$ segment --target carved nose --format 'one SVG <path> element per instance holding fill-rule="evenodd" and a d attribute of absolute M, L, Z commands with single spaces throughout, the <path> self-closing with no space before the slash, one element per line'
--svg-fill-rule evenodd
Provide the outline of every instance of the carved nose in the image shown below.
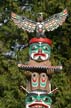
<path fill-rule="evenodd" d="M 40 50 L 39 48 L 38 53 L 41 54 L 42 52 L 41 48 Z"/>

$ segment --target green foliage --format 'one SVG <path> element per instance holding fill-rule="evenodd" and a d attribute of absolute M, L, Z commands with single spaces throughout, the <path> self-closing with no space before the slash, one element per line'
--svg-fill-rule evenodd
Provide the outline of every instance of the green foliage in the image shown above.
<path fill-rule="evenodd" d="M 26 15 L 24 16 L 34 19 L 32 20 L 36 19 L 36 16 L 38 12 L 43 12 L 46 17 L 48 17 L 63 10 L 65 8 L 67 8 L 69 13 L 69 15 L 65 23 L 60 27 L 56 30 L 52 32 L 47 33 L 47 37 L 51 38 L 53 40 L 52 53 L 51 59 L 53 65 L 57 65 L 60 63 L 62 63 L 63 67 L 63 72 L 59 74 L 54 74 L 51 81 L 52 83 L 52 88 L 57 87 L 59 88 L 58 92 L 53 98 L 53 107 L 56 108 L 71 108 L 71 101 L 70 103 L 71 95 L 71 66 L 71 26 L 71 0 L 31 0 L 31 2 L 29 0 L 29 6 L 30 4 L 31 3 L 33 4 L 33 8 L 31 12 L 27 12 L 21 11 L 20 6 L 21 2 L 22 1 L 18 0 L 16 2 L 13 0 L 1 0 L 0 3 L 0 13 L 4 13 L 2 14 L 4 15 L 0 16 L 0 23 L 5 17 L 10 16 L 11 11 L 13 11 L 18 14 L 21 15 Z M 1 27 L 0 28 L 0 108 L 24 108 L 25 102 L 24 104 L 25 94 L 20 89 L 20 85 L 26 85 L 26 79 L 24 75 L 24 71 L 19 70 L 17 66 L 17 63 L 20 62 L 24 63 L 25 62 L 28 60 L 28 48 L 19 52 L 17 50 L 18 58 L 16 59 L 8 59 L 3 56 L 2 53 L 10 50 L 12 44 L 15 43 L 16 39 L 17 39 L 19 43 L 26 43 L 29 41 L 28 34 L 22 30 L 17 27 L 13 22 L 12 20 L 9 20 L 9 22 Z M 5 12 L 5 8 L 7 8 L 10 10 L 7 12 Z M 34 16 L 31 14 L 34 13 Z"/>

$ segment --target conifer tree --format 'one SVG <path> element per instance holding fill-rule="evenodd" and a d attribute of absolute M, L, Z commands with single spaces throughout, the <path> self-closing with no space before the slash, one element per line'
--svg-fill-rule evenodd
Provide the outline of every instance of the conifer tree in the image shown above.
<path fill-rule="evenodd" d="M 52 32 L 47 33 L 47 37 L 51 38 L 53 40 L 52 53 L 51 60 L 53 65 L 57 65 L 60 63 L 62 64 L 63 68 L 62 72 L 57 74 L 54 74 L 52 77 L 51 84 L 52 82 L 52 87 L 58 87 L 59 89 L 57 93 L 53 98 L 53 108 L 71 108 L 71 101 L 70 103 L 71 95 L 71 72 L 71 67 L 70 69 L 71 63 L 71 0 L 27 0 L 27 3 L 31 8 L 31 3 L 32 5 L 32 10 L 30 11 L 22 10 L 22 7 L 26 2 L 25 0 L 0 0 L 0 108 L 25 108 L 25 104 L 24 100 L 26 95 L 25 91 L 24 94 L 20 89 L 20 85 L 22 85 L 26 86 L 26 79 L 24 73 L 24 71 L 18 69 L 17 64 L 18 62 L 22 62 L 23 63 L 27 61 L 28 61 L 28 48 L 25 49 L 21 51 L 15 50 L 14 51 L 16 55 L 14 58 L 7 58 L 3 56 L 3 53 L 13 50 L 12 47 L 15 43 L 16 41 L 21 44 L 23 43 L 24 44 L 28 43 L 29 40 L 28 35 L 31 36 L 21 29 L 17 27 L 11 19 L 10 14 L 11 16 L 11 12 L 14 12 L 20 15 L 23 15 L 29 18 L 30 19 L 35 20 L 37 16 L 37 13 L 42 12 L 44 13 L 45 18 L 47 18 L 52 15 L 56 13 L 60 12 L 65 8 L 67 8 L 69 14 L 67 19 L 65 23 L 60 27 L 56 30 Z"/>

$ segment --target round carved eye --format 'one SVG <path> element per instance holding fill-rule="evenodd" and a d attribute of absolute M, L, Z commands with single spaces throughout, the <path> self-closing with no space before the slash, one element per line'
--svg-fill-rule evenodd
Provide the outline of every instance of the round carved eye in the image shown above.
<path fill-rule="evenodd" d="M 46 47 L 43 49 L 48 50 L 48 48 Z"/>
<path fill-rule="evenodd" d="M 34 101 L 34 97 L 30 96 L 29 99 L 30 103 L 32 101 Z"/>
<path fill-rule="evenodd" d="M 29 99 L 31 102 L 33 100 L 31 96 Z"/>
<path fill-rule="evenodd" d="M 44 73 L 41 74 L 42 77 L 46 77 L 46 74 Z"/>
<path fill-rule="evenodd" d="M 30 49 L 35 50 L 36 48 L 36 46 L 32 46 L 32 48 Z"/>
<path fill-rule="evenodd" d="M 45 77 L 44 73 L 42 76 Z"/>
<path fill-rule="evenodd" d="M 46 96 L 43 100 L 46 102 L 48 101 L 48 98 Z"/>
<path fill-rule="evenodd" d="M 48 47 L 46 46 L 43 47 L 44 50 L 48 50 Z"/>
<path fill-rule="evenodd" d="M 37 76 L 35 75 L 37 74 L 33 74 L 33 77 Z"/>

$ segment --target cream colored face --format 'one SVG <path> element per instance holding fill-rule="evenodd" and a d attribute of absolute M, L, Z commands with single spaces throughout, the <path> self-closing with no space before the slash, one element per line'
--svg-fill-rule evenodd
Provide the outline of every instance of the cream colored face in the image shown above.
<path fill-rule="evenodd" d="M 29 52 L 30 58 L 36 61 L 44 61 L 50 58 L 51 51 L 51 47 L 46 43 L 39 42 L 37 43 L 33 43 L 30 45 Z"/>

